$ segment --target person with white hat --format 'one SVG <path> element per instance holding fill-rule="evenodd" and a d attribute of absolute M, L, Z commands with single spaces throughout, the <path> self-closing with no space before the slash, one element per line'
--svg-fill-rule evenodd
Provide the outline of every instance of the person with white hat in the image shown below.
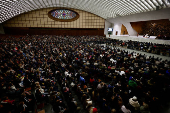
<path fill-rule="evenodd" d="M 136 111 L 137 110 L 139 110 L 140 106 L 140 105 L 138 101 L 136 96 L 132 96 L 134 97 L 129 99 L 129 103 L 132 107 L 132 109 Z"/>

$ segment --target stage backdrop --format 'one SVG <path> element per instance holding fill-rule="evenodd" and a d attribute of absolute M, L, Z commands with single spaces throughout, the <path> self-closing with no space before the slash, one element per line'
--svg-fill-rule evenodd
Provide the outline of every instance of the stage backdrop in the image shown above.
<path fill-rule="evenodd" d="M 128 35 L 128 32 L 125 26 L 122 24 L 121 31 L 121 35 Z"/>
<path fill-rule="evenodd" d="M 81 30 L 81 32 L 86 34 L 87 36 L 90 29 L 91 30 L 95 33 L 93 34 L 103 35 L 104 33 L 105 20 L 102 18 L 94 14 L 80 10 L 74 9 L 69 9 L 78 13 L 79 14 L 79 18 L 77 20 L 70 22 L 62 22 L 56 21 L 48 17 L 48 12 L 54 9 L 59 9 L 57 8 L 47 8 L 45 9 L 41 9 L 25 13 L 17 16 L 3 23 L 4 31 L 5 29 L 6 34 L 18 34 L 17 31 L 17 29 L 23 31 L 23 33 L 20 31 L 20 33 L 24 34 L 26 33 L 35 34 L 42 34 L 37 31 L 42 31 L 42 28 L 45 28 L 46 34 L 51 34 L 52 33 L 57 35 L 57 33 L 59 30 L 65 33 L 66 35 L 68 30 L 73 30 L 69 28 L 74 28 L 74 32 L 78 32 L 75 30 Z M 56 28 L 57 32 L 55 33 L 53 33 L 55 30 Z M 73 33 L 71 34 L 76 34 L 74 33 Z M 49 29 L 46 28 L 51 28 Z M 64 31 L 61 30 L 63 29 Z M 82 35 L 84 35 L 83 33 Z M 49 30 L 49 33 L 48 32 Z"/>
<path fill-rule="evenodd" d="M 149 34 L 152 36 L 164 35 L 169 36 L 170 36 L 170 23 L 169 19 L 162 19 L 160 20 L 154 20 L 146 21 L 134 22 L 130 22 L 132 27 L 133 27 L 133 29 L 137 31 L 140 35 Z"/>

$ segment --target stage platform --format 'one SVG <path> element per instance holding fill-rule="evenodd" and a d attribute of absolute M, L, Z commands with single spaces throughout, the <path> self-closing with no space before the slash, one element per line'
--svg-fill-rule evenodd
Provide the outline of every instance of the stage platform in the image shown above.
<path fill-rule="evenodd" d="M 138 37 L 136 36 L 120 35 L 116 36 L 117 35 L 110 35 L 110 38 L 109 35 L 106 35 L 107 38 L 115 39 L 124 40 L 129 40 L 143 42 L 150 42 L 160 44 L 165 44 L 170 45 L 170 40 L 154 39 L 157 37 L 155 36 L 150 36 L 150 38 L 144 38 L 143 36 L 139 35 Z"/>

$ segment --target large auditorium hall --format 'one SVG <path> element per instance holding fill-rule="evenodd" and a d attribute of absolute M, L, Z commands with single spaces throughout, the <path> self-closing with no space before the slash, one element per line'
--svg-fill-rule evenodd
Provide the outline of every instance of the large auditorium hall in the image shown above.
<path fill-rule="evenodd" d="M 170 113 L 170 22 L 170 0 L 0 0 L 0 113 Z"/>

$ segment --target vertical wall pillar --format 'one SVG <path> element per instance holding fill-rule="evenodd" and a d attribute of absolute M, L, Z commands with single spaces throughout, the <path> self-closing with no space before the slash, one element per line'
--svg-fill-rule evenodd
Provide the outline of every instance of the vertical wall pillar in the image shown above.
<path fill-rule="evenodd" d="M 137 36 L 138 33 L 133 29 L 130 23 L 130 22 L 126 23 L 123 23 L 123 24 L 126 28 L 128 32 L 129 35 L 132 36 Z"/>
<path fill-rule="evenodd" d="M 122 24 L 120 23 L 114 23 L 113 30 L 113 35 L 120 35 L 121 34 L 121 30 Z"/>
<path fill-rule="evenodd" d="M 104 34 L 107 35 L 108 35 L 108 28 L 111 28 L 112 27 L 112 23 L 109 22 L 105 20 L 105 25 Z"/>

